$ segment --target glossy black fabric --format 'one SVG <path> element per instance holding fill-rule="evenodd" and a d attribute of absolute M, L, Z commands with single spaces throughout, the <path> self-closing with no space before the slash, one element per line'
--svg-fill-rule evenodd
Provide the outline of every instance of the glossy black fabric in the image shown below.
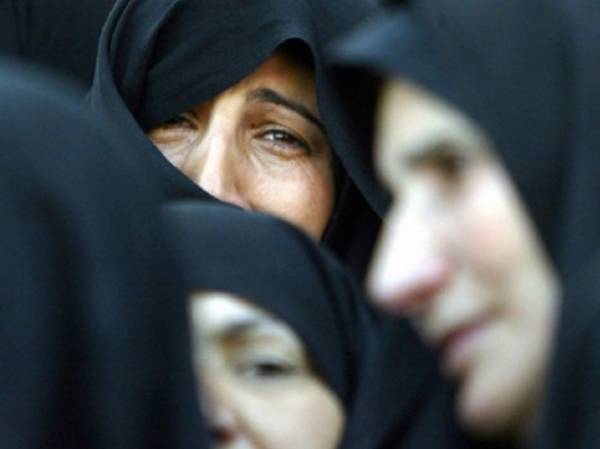
<path fill-rule="evenodd" d="M 596 325 L 600 303 L 597 286 L 600 263 L 592 259 L 600 247 L 600 132 L 597 124 L 600 111 L 600 95 L 596 80 L 600 77 L 600 4 L 592 1 L 541 1 L 489 3 L 423 0 L 414 2 L 411 8 L 376 18 L 337 48 L 338 57 L 350 64 L 367 67 L 384 76 L 404 76 L 432 90 L 467 113 L 487 131 L 514 181 L 560 274 L 564 289 L 560 321 L 541 429 L 532 443 L 535 447 L 594 447 L 600 439 L 598 414 L 600 393 L 597 384 L 600 337 Z"/>
<path fill-rule="evenodd" d="M 369 384 L 363 397 L 352 427 L 348 429 L 347 441 L 351 442 L 351 447 L 366 449 L 426 449 L 434 447 L 442 447 L 446 449 L 489 448 L 495 447 L 478 441 L 463 432 L 457 423 L 455 416 L 455 391 L 453 386 L 444 380 L 439 369 L 436 354 L 424 345 L 412 327 L 406 320 L 380 317 L 379 332 L 379 347 L 376 360 L 372 362 L 367 378 Z M 508 447 L 500 445 L 504 449 Z"/>
<path fill-rule="evenodd" d="M 344 0 L 334 2 L 326 0 L 226 0 L 217 2 L 205 0 L 122 0 L 117 2 L 102 33 L 94 85 L 90 95 L 91 105 L 97 114 L 108 116 L 113 120 L 117 136 L 143 159 L 148 159 L 151 167 L 162 181 L 167 198 L 192 198 L 210 200 L 210 196 L 171 165 L 146 138 L 143 131 L 166 121 L 231 87 L 254 71 L 283 43 L 292 40 L 303 41 L 310 49 L 315 65 L 318 102 L 322 118 L 336 154 L 343 166 L 336 210 L 324 241 L 359 272 L 363 272 L 379 225 L 378 215 L 385 209 L 386 199 L 372 178 L 368 169 L 369 153 L 348 133 L 349 125 L 333 84 L 333 80 L 324 64 L 322 52 L 326 43 L 358 21 L 375 7 L 366 1 Z"/>
<path fill-rule="evenodd" d="M 0 162 L 3 170 L 0 179 L 0 275 L 2 320 L 0 324 L 0 445 L 3 449 L 50 448 L 203 448 L 205 438 L 199 412 L 190 360 L 184 301 L 161 239 L 158 211 L 152 185 L 124 153 L 108 146 L 100 126 L 91 126 L 73 104 L 77 95 L 60 82 L 46 78 L 25 76 L 24 71 L 4 64 L 0 74 Z"/>
<path fill-rule="evenodd" d="M 0 4 L 0 56 L 11 57 L 30 67 L 43 67 L 54 70 L 87 87 L 91 84 L 96 60 L 96 53 L 101 29 L 115 0 L 2 0 Z"/>
<path fill-rule="evenodd" d="M 185 202 L 169 206 L 164 211 L 168 231 L 173 237 L 180 258 L 186 291 L 217 291 L 230 293 L 254 303 L 290 325 L 303 340 L 317 370 L 349 409 L 352 402 L 357 383 L 366 367 L 366 360 L 375 338 L 376 330 L 375 325 L 357 286 L 333 257 L 317 247 L 309 237 L 278 219 L 262 214 L 252 214 L 225 206 Z"/>

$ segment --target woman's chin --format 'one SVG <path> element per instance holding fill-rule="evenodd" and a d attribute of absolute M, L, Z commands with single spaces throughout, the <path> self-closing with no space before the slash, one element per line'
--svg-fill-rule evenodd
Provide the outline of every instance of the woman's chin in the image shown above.
<path fill-rule="evenodd" d="M 519 386 L 514 383 L 512 385 L 507 382 L 506 370 L 502 373 L 498 373 L 494 376 L 489 373 L 475 373 L 464 380 L 459 390 L 457 401 L 457 414 L 459 421 L 467 432 L 481 438 L 499 438 L 518 439 L 522 433 L 523 423 L 528 421 L 526 414 L 530 412 L 529 402 Z"/>

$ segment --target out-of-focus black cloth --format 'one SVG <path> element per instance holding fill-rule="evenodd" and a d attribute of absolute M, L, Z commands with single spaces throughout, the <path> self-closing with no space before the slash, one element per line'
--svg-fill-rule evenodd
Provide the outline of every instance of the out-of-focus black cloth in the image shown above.
<path fill-rule="evenodd" d="M 89 86 L 92 81 L 100 32 L 105 20 L 115 0 L 1 0 L 0 5 L 0 56 L 10 57 L 18 60 L 29 68 L 42 67 L 52 69 L 84 86 Z"/>
<path fill-rule="evenodd" d="M 302 42 L 309 49 L 314 63 L 319 109 L 335 154 L 340 162 L 341 171 L 336 207 L 324 239 L 327 245 L 360 274 L 364 272 L 380 223 L 379 215 L 385 210 L 387 198 L 369 173 L 370 156 L 367 149 L 350 136 L 351 125 L 334 88 L 334 80 L 323 59 L 323 49 L 330 40 L 362 19 L 375 6 L 364 0 L 254 0 L 191 1 L 171 0 L 119 0 L 111 12 L 100 39 L 99 56 L 93 87 L 90 93 L 90 104 L 95 114 L 111 119 L 118 139 L 154 171 L 161 181 L 166 198 L 211 200 L 210 196 L 169 163 L 145 135 L 145 131 L 166 121 L 217 95 L 252 73 L 281 45 L 290 41 Z"/>
<path fill-rule="evenodd" d="M 64 83 L 46 77 L 25 75 L 26 71 L 4 63 L 0 72 L 0 164 L 3 170 L 0 179 L 0 275 L 2 320 L 0 326 L 0 445 L 3 449 L 66 448 L 203 448 L 205 440 L 190 361 L 185 302 L 162 239 L 158 215 L 156 186 L 132 161 L 128 154 L 106 143 L 101 125 L 87 122 L 82 111 L 73 105 L 77 96 Z"/>
<path fill-rule="evenodd" d="M 600 4 L 589 0 L 521 1 L 493 2 L 422 0 L 412 2 L 411 6 L 376 18 L 336 47 L 337 58 L 350 66 L 367 68 L 381 76 L 402 76 L 421 84 L 452 103 L 480 124 L 490 136 L 517 187 L 559 273 L 563 286 L 563 301 L 541 424 L 531 443 L 532 447 L 555 448 L 594 448 L 600 440 L 600 391 L 596 380 L 600 375 L 600 333 L 597 325 L 600 302 L 597 283 L 600 265 L 597 256 L 600 246 L 600 129 L 600 92 L 597 81 L 600 73 Z"/>
<path fill-rule="evenodd" d="M 186 292 L 211 291 L 230 293 L 257 305 L 290 325 L 304 342 L 315 369 L 340 399 L 348 412 L 355 397 L 358 382 L 368 364 L 368 358 L 375 349 L 376 326 L 357 285 L 332 256 L 319 248 L 309 237 L 281 220 L 266 215 L 249 213 L 221 205 L 185 202 L 173 204 L 164 210 L 165 222 L 178 250 Z"/>

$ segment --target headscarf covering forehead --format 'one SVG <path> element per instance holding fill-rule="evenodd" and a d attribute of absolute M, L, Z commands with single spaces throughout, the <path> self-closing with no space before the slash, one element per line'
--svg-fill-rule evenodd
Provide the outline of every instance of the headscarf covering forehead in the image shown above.
<path fill-rule="evenodd" d="M 220 291 L 233 294 L 248 300 L 288 323 L 303 339 L 318 371 L 348 407 L 354 395 L 355 378 L 360 375 L 363 358 L 367 352 L 366 347 L 372 340 L 374 332 L 366 306 L 355 285 L 335 261 L 326 253 L 321 251 L 307 236 L 279 220 L 263 215 L 249 213 L 218 205 L 179 203 L 165 209 L 165 219 L 180 252 L 187 291 Z"/>
<path fill-rule="evenodd" d="M 311 15 L 304 1 L 268 2 L 245 2 L 226 0 L 221 2 L 179 1 L 172 13 L 161 26 L 160 38 L 155 47 L 146 72 L 144 92 L 138 115 L 143 127 L 155 126 L 181 112 L 211 98 L 241 80 L 255 69 L 274 52 L 277 47 L 286 40 L 298 37 L 311 43 Z M 132 82 L 139 78 L 133 77 Z"/>
<path fill-rule="evenodd" d="M 338 47 L 341 59 L 369 67 L 384 75 L 408 78 L 426 87 L 461 109 L 486 131 L 517 186 L 549 250 L 556 256 L 560 237 L 560 222 L 555 215 L 561 208 L 564 166 L 567 161 L 568 147 L 565 143 L 570 88 L 569 83 L 570 72 L 566 59 L 565 25 L 551 4 L 544 7 L 539 2 L 477 3 L 472 5 L 450 1 L 423 0 L 373 21 L 370 28 L 362 31 Z"/>
<path fill-rule="evenodd" d="M 218 2 L 182 0 L 163 0 L 158 4 L 147 0 L 137 2 L 123 1 L 118 3 L 111 15 L 112 29 L 111 40 L 117 44 L 111 52 L 111 63 L 114 67 L 115 79 L 128 103 L 145 128 L 156 125 L 228 88 L 249 74 L 274 52 L 279 45 L 289 39 L 299 38 L 306 42 L 313 52 L 319 52 L 319 40 L 331 39 L 336 31 L 348 28 L 357 18 L 355 11 L 367 11 L 366 4 L 357 3 L 352 13 L 341 13 L 338 5 L 331 7 L 325 2 L 302 0 L 267 0 L 257 1 L 225 0 Z M 160 113 L 161 117 L 154 117 L 148 110 L 165 107 L 169 110 Z M 326 24 L 326 17 L 332 18 L 332 23 Z M 180 104 L 187 100 L 193 104 Z"/>

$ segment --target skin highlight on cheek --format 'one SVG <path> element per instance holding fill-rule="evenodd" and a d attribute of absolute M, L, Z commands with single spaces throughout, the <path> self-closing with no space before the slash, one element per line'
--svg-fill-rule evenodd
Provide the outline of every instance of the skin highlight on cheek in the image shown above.
<path fill-rule="evenodd" d="M 250 179 L 245 182 L 244 177 L 240 177 L 240 188 L 246 191 L 252 209 L 271 213 L 288 221 L 302 229 L 316 240 L 320 239 L 333 212 L 334 204 L 334 189 L 333 182 L 327 182 L 327 176 L 322 176 L 314 173 L 314 167 L 297 164 L 287 170 L 289 177 L 284 180 L 273 181 L 270 175 L 259 176 L 260 179 Z M 260 170 L 255 171 L 260 174 Z"/>
<path fill-rule="evenodd" d="M 260 447 L 270 449 L 335 449 L 341 437 L 344 426 L 343 410 L 338 400 L 320 384 L 313 382 L 302 386 L 298 386 L 296 391 L 281 391 L 277 394 L 269 397 L 263 397 L 251 396 L 245 393 L 246 397 L 241 399 L 239 406 L 242 412 L 246 428 L 251 429 L 251 440 L 255 443 L 255 447 Z"/>

